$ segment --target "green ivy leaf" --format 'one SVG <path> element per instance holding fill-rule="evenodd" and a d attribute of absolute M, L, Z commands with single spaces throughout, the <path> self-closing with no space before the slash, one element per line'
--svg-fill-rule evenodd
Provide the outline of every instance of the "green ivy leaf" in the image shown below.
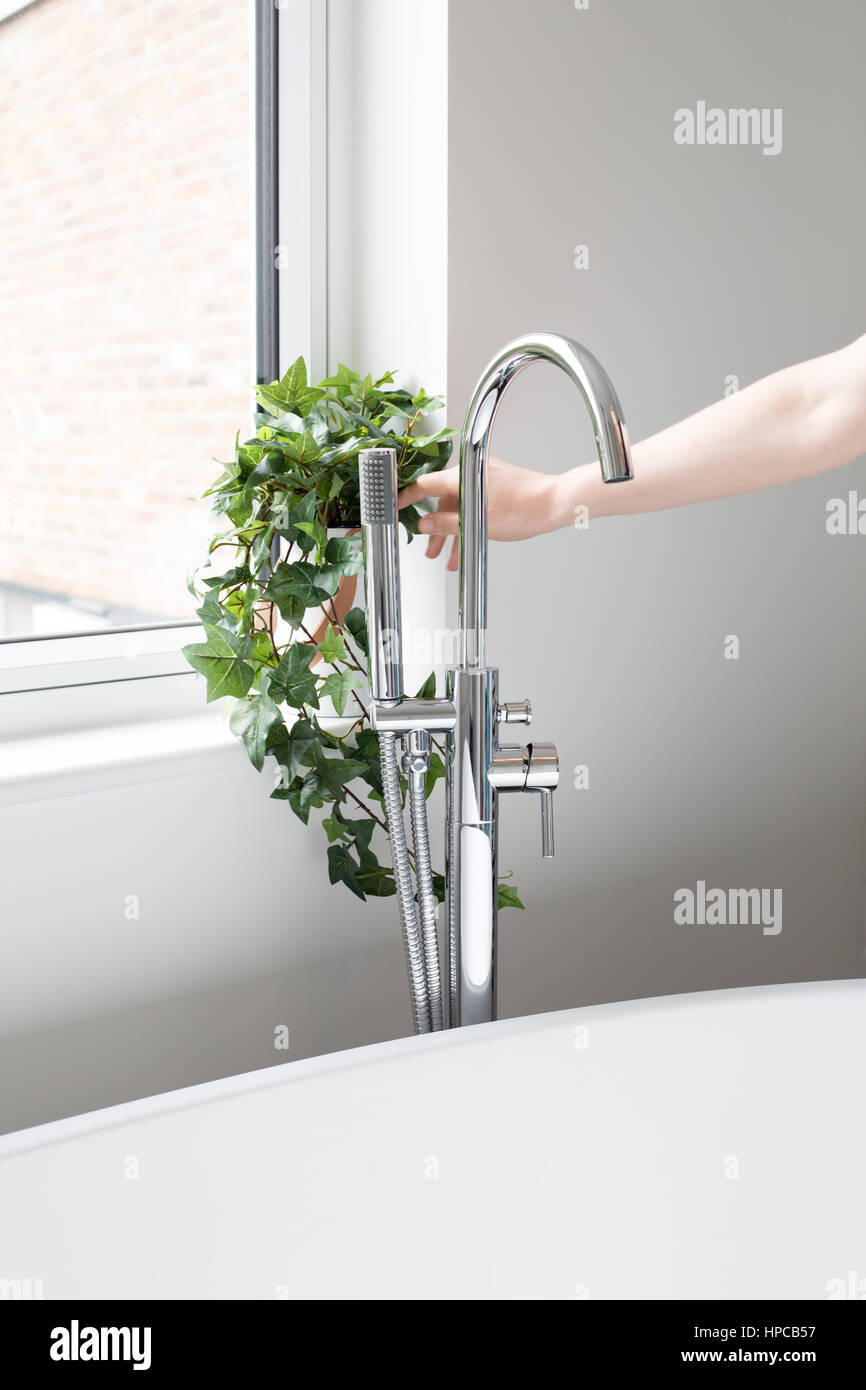
<path fill-rule="evenodd" d="M 349 633 L 354 643 L 365 656 L 369 655 L 367 630 L 365 614 L 362 609 L 356 607 L 350 610 L 345 617 L 342 625 Z"/>
<path fill-rule="evenodd" d="M 281 595 L 277 605 L 280 614 L 291 626 L 295 630 L 300 627 L 307 611 L 307 605 L 299 595 L 286 592 Z"/>
<path fill-rule="evenodd" d="M 274 438 L 279 441 L 281 435 L 291 435 L 303 433 L 305 426 L 304 417 L 291 411 L 284 411 L 273 417 L 270 423 Z"/>
<path fill-rule="evenodd" d="M 235 526 L 241 526 L 249 520 L 252 514 L 254 503 L 252 495 L 242 492 L 226 501 L 224 508 L 225 514 Z"/>
<path fill-rule="evenodd" d="M 437 412 L 445 408 L 445 398 L 441 395 L 428 396 L 423 389 L 412 398 L 412 405 L 421 417 Z"/>
<path fill-rule="evenodd" d="M 292 402 L 288 392 L 279 384 L 274 383 L 269 385 L 265 384 L 257 386 L 255 391 L 256 399 L 270 414 L 275 415 L 290 409 Z"/>
<path fill-rule="evenodd" d="M 424 454 L 429 453 L 438 458 L 440 442 L 450 437 L 450 430 L 441 430 L 425 435 L 412 434 L 409 439 L 412 449 L 416 452 Z"/>
<path fill-rule="evenodd" d="M 269 634 L 261 630 L 256 630 L 252 638 L 252 656 L 254 660 L 260 662 L 266 666 L 276 666 L 278 658 L 275 653 Z"/>
<path fill-rule="evenodd" d="M 271 754 L 285 771 L 284 781 L 288 786 L 292 783 L 302 765 L 314 765 L 322 746 L 320 731 L 307 719 L 298 719 L 289 728 L 283 723 L 273 726 L 268 739 L 267 752 Z"/>
<path fill-rule="evenodd" d="M 255 586 L 248 584 L 243 588 L 235 590 L 227 596 L 224 602 L 224 606 L 230 613 L 242 630 L 247 631 L 252 627 L 252 616 L 255 603 L 259 596 L 259 591 Z"/>
<path fill-rule="evenodd" d="M 281 719 L 280 710 L 271 698 L 264 683 L 262 687 L 237 704 L 229 721 L 231 731 L 242 740 L 253 765 L 258 771 L 262 771 L 269 732 L 274 724 Z"/>
<path fill-rule="evenodd" d="M 309 537 L 317 547 L 321 547 L 326 545 L 327 533 L 317 518 L 310 521 L 299 521 L 296 528 L 298 532 Z"/>
<path fill-rule="evenodd" d="M 210 592 L 196 612 L 204 627 L 217 628 L 223 628 L 234 635 L 237 631 L 237 621 L 234 615 L 225 606 L 221 605 L 216 597 L 215 593 Z"/>
<path fill-rule="evenodd" d="M 259 575 L 264 567 L 270 560 L 270 549 L 274 531 L 271 525 L 255 537 L 250 554 L 250 568 L 254 574 Z"/>
<path fill-rule="evenodd" d="M 345 434 L 352 423 L 340 401 L 325 394 L 322 399 L 313 407 L 308 418 L 308 428 L 319 437 L 317 431 L 318 427 L 332 435 Z"/>
<path fill-rule="evenodd" d="M 214 576 L 205 574 L 201 575 L 201 581 L 209 590 L 222 591 L 250 581 L 252 574 L 248 565 L 242 564 L 221 575 Z"/>
<path fill-rule="evenodd" d="M 397 890 L 392 869 L 378 863 L 372 855 L 369 859 L 362 855 L 360 866 L 356 875 L 356 879 L 360 888 L 365 896 L 386 897 L 395 895 Z"/>
<path fill-rule="evenodd" d="M 316 768 L 304 775 L 301 786 L 300 799 L 302 807 L 321 807 L 330 799 L 331 789 L 326 779 L 322 777 Z"/>
<path fill-rule="evenodd" d="M 290 645 L 283 654 L 270 679 L 270 693 L 277 703 L 286 703 L 296 708 L 306 705 L 318 706 L 317 679 L 315 672 L 310 670 L 310 664 L 316 654 L 316 648 L 309 644 L 296 642 Z"/>
<path fill-rule="evenodd" d="M 316 582 L 319 587 L 325 590 L 327 598 L 332 598 L 337 592 L 343 577 L 343 571 L 338 567 L 324 564 L 316 568 Z"/>
<path fill-rule="evenodd" d="M 363 679 L 358 673 L 352 670 L 343 670 L 329 674 L 322 683 L 322 693 L 330 697 L 338 714 L 343 715 L 352 692 L 363 685 Z"/>
<path fill-rule="evenodd" d="M 521 909 L 526 907 L 519 897 L 515 888 L 508 884 L 499 881 L 498 888 L 498 909 L 501 910 L 505 908 L 510 907 Z"/>
<path fill-rule="evenodd" d="M 337 570 L 342 575 L 353 575 L 359 572 L 363 564 L 363 558 L 359 548 L 350 538 L 332 537 L 327 542 L 324 553 L 325 565 Z"/>
<path fill-rule="evenodd" d="M 329 665 L 336 661 L 345 661 L 347 657 L 344 640 L 341 632 L 333 626 L 329 625 L 324 637 L 320 643 L 318 649 L 324 661 Z"/>
<path fill-rule="evenodd" d="M 343 787 L 361 773 L 364 769 L 364 764 L 357 760 L 348 758 L 331 758 L 324 755 L 317 757 L 314 770 L 321 781 L 338 800 L 343 797 Z"/>
<path fill-rule="evenodd" d="M 421 507 L 413 505 L 409 505 L 402 508 L 400 512 L 400 521 L 410 539 L 419 534 L 419 528 L 418 524 L 421 516 L 425 514 Z"/>
<path fill-rule="evenodd" d="M 335 818 L 351 840 L 355 842 L 361 854 L 365 854 L 369 849 L 370 843 L 375 826 L 375 822 L 370 818 L 363 819 L 359 818 L 350 818 L 344 815 L 343 811 L 338 806 L 335 810 Z"/>
<path fill-rule="evenodd" d="M 430 763 L 425 781 L 425 796 L 429 798 L 437 782 L 446 776 L 446 769 L 443 760 L 435 750 L 431 750 L 430 757 Z"/>
<path fill-rule="evenodd" d="M 298 390 L 292 379 L 294 373 L 299 364 L 295 363 L 282 381 L 257 386 L 255 394 L 258 402 L 270 416 L 279 419 L 287 413 L 294 413 L 305 418 L 312 408 L 325 394 L 322 388 L 304 386 Z"/>
<path fill-rule="evenodd" d="M 303 356 L 299 356 L 282 377 L 280 384 L 287 393 L 294 397 L 307 390 L 307 370 Z"/>
<path fill-rule="evenodd" d="M 436 673 L 432 671 L 416 694 L 418 699 L 431 699 L 435 697 L 436 691 Z"/>
<path fill-rule="evenodd" d="M 348 832 L 345 826 L 343 826 L 336 816 L 332 816 L 323 818 L 322 824 L 330 843 L 349 838 Z"/>
<path fill-rule="evenodd" d="M 366 895 L 358 880 L 358 872 L 359 866 L 356 862 L 349 847 L 343 843 L 329 845 L 328 852 L 329 879 L 332 884 L 342 882 L 358 897 L 363 901 Z"/>
<path fill-rule="evenodd" d="M 306 428 L 300 436 L 287 436 L 280 440 L 280 446 L 284 457 L 299 465 L 313 463 L 319 458 L 322 452 L 313 435 Z"/>
<path fill-rule="evenodd" d="M 324 387 L 333 387 L 339 399 L 345 397 L 353 388 L 355 383 L 360 380 L 359 374 L 340 362 L 337 372 L 334 376 L 323 380 L 321 384 Z"/>
<path fill-rule="evenodd" d="M 305 825 L 309 823 L 310 803 L 302 804 L 301 798 L 303 783 L 299 783 L 290 787 L 284 792 L 279 788 L 272 793 L 273 798 L 283 798 L 287 799 L 294 813 Z"/>
<path fill-rule="evenodd" d="M 264 452 L 261 459 L 249 474 L 244 483 L 244 491 L 250 492 L 257 488 L 261 483 L 274 477 L 278 477 L 285 472 L 285 461 L 282 453 L 277 447 Z"/>
<path fill-rule="evenodd" d="M 225 696 L 243 697 L 251 687 L 256 672 L 248 659 L 251 654 L 252 643 L 248 638 L 228 632 L 224 627 L 206 625 L 205 630 L 207 640 L 203 643 L 187 645 L 183 649 L 183 654 L 188 663 L 205 677 L 207 682 L 207 703 Z"/>
<path fill-rule="evenodd" d="M 353 756 L 361 761 L 363 766 L 363 772 L 359 774 L 364 782 L 371 788 L 374 799 L 381 800 L 382 796 L 381 765 L 380 767 L 378 737 L 375 732 L 367 729 L 360 729 L 355 732 Z"/>
<path fill-rule="evenodd" d="M 338 462 L 348 463 L 356 458 L 361 449 L 369 447 L 370 443 L 369 434 L 378 433 L 383 438 L 387 438 L 374 426 L 368 426 L 363 435 L 351 437 L 343 440 L 322 452 L 316 462 L 321 466 L 330 466 Z"/>
<path fill-rule="evenodd" d="M 330 596 L 329 590 L 322 584 L 319 570 L 312 564 L 302 561 L 291 564 L 281 560 L 274 570 L 263 593 L 263 599 L 275 603 L 282 617 L 295 629 L 299 626 L 307 610 L 318 605 Z"/>
<path fill-rule="evenodd" d="M 309 534 L 315 531 L 316 511 L 316 492 L 308 492 L 298 504 L 292 506 L 292 494 L 287 492 L 275 497 L 275 519 L 280 535 L 289 542 L 297 545 L 305 553 L 314 549 L 317 543 L 315 534 Z"/>

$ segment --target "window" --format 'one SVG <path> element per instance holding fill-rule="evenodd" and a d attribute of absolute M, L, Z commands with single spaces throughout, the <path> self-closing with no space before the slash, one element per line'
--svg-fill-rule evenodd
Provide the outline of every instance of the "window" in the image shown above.
<path fill-rule="evenodd" d="M 0 7 L 0 118 L 4 191 L 0 211 L 0 639 L 38 638 L 194 622 L 185 582 L 187 570 L 203 553 L 210 520 L 199 498 L 250 413 L 252 265 L 249 12 L 242 0 L 38 0 L 28 6 Z M 21 642 L 27 665 L 44 643 Z"/>

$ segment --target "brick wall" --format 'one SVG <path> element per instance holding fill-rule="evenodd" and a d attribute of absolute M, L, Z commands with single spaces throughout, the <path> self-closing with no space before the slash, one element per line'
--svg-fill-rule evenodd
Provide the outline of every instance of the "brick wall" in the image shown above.
<path fill-rule="evenodd" d="M 206 505 L 194 500 L 218 471 L 212 459 L 229 457 L 236 430 L 248 428 L 250 367 L 250 190 L 248 14 L 246 0 L 42 0 L 0 25 L 0 162 L 3 172 L 0 206 L 0 581 L 171 618 L 189 612 L 185 572 L 199 556 L 209 524 Z"/>

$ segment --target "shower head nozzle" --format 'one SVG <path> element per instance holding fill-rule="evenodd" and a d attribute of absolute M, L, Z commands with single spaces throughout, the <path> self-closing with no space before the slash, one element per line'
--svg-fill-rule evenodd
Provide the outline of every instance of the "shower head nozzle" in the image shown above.
<path fill-rule="evenodd" d="M 359 454 L 360 511 L 362 525 L 394 525 L 397 521 L 397 459 L 396 450 L 392 448 L 363 449 Z"/>

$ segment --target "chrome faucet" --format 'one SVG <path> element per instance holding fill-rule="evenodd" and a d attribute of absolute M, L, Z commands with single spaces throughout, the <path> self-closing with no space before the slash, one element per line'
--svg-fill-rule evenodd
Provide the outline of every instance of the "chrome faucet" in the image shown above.
<path fill-rule="evenodd" d="M 449 1026 L 489 1022 L 496 1017 L 497 949 L 497 841 L 499 793 L 532 792 L 540 796 L 542 857 L 554 856 L 553 793 L 560 777 L 556 746 L 535 741 L 517 745 L 499 742 L 499 725 L 532 722 L 530 702 L 499 703 L 498 671 L 486 664 L 487 594 L 487 465 L 491 432 L 502 397 L 515 377 L 533 361 L 550 361 L 564 370 L 580 391 L 592 419 L 603 480 L 609 484 L 633 477 L 627 431 L 615 390 L 600 363 L 582 346 L 561 334 L 535 333 L 511 341 L 490 362 L 473 393 L 463 427 L 460 451 L 459 547 L 460 551 L 458 665 L 448 672 L 445 698 L 409 699 L 394 686 L 403 673 L 399 659 L 399 575 L 396 554 L 396 457 L 391 449 L 363 451 L 360 460 L 368 617 L 371 645 L 371 724 L 382 735 L 403 734 L 414 766 L 424 745 L 417 732 L 444 732 L 447 742 L 446 890 Z M 412 928 L 405 893 L 401 908 L 412 980 Z M 383 546 L 382 526 L 388 523 L 389 543 Z M 399 844 L 392 838 L 396 876 Z M 418 896 L 423 910 L 424 897 L 420 882 Z"/>

